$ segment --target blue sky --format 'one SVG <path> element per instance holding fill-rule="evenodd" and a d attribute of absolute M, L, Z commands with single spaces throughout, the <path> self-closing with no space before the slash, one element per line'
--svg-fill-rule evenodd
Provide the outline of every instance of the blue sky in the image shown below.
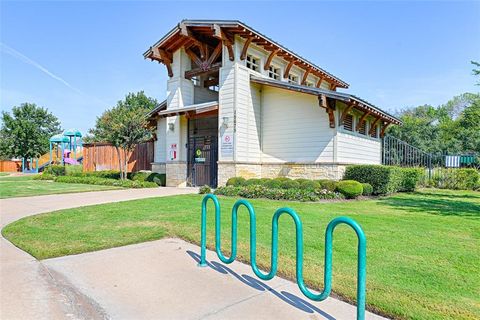
<path fill-rule="evenodd" d="M 480 61 L 480 2 L 311 2 L 159 2 L 115 2 L 111 1 L 95 2 L 0 2 L 1 49 L 0 110 L 8 110 L 23 102 L 32 102 L 46 107 L 61 119 L 63 128 L 77 128 L 84 131 L 93 126 L 96 118 L 104 110 L 112 106 L 128 92 L 143 90 L 149 95 L 161 100 L 165 98 L 167 76 L 165 66 L 143 59 L 142 53 L 182 19 L 237 19 L 242 21 L 349 83 L 349 91 L 391 112 L 402 108 L 424 104 L 438 105 L 461 93 L 480 91 L 471 73 L 470 59 Z"/>

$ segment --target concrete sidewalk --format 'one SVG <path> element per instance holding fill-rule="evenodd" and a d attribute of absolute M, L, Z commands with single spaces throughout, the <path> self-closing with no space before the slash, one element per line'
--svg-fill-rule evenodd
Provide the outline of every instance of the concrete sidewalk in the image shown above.
<path fill-rule="evenodd" d="M 333 298 L 329 298 L 322 302 L 313 302 L 304 297 L 298 288 L 297 284 L 277 277 L 267 282 L 259 280 L 252 271 L 250 266 L 237 262 L 227 266 L 219 261 L 214 252 L 208 251 L 207 256 L 210 263 L 208 268 L 197 267 L 199 247 L 178 239 L 164 239 L 150 242 L 78 255 L 45 260 L 43 262 L 53 276 L 62 279 L 64 285 L 74 288 L 96 304 L 98 317 L 109 317 L 113 319 L 296 319 L 356 319 L 356 307 Z M 376 315 L 368 313 L 366 319 L 384 319 Z"/>
<path fill-rule="evenodd" d="M 86 307 L 78 307 L 80 295 L 71 295 L 70 291 L 61 286 L 43 265 L 43 264 L 25 252 L 17 248 L 4 238 L 0 236 L 0 319 L 87 319 L 92 318 L 89 312 L 95 312 Z M 75 193 L 4 199 L 0 199 L 0 229 L 10 223 L 23 217 L 51 211 L 76 207 L 152 197 L 191 193 L 197 193 L 197 188 L 166 188 L 116 190 L 95 192 Z"/>

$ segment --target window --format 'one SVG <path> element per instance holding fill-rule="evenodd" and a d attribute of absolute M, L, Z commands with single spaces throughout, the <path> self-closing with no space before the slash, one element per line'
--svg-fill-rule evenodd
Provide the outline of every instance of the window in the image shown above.
<path fill-rule="evenodd" d="M 354 120 L 353 115 L 349 114 L 347 114 L 344 120 L 343 128 L 346 130 L 351 131 L 353 131 L 353 124 Z"/>
<path fill-rule="evenodd" d="M 306 81 L 305 85 L 309 87 L 314 87 L 314 83 L 310 81 Z"/>
<path fill-rule="evenodd" d="M 375 125 L 373 131 L 371 135 L 371 137 L 376 138 L 377 138 L 378 134 L 378 127 L 379 126 Z"/>
<path fill-rule="evenodd" d="M 368 122 L 364 121 L 362 126 L 360 127 L 358 131 L 359 131 L 360 134 L 366 135 L 367 123 Z"/>
<path fill-rule="evenodd" d="M 194 77 L 192 77 L 191 80 L 193 82 L 194 86 L 200 86 L 200 81 L 198 77 L 196 76 Z"/>
<path fill-rule="evenodd" d="M 294 84 L 298 84 L 298 77 L 291 74 L 289 74 L 288 77 L 288 82 Z"/>
<path fill-rule="evenodd" d="M 269 67 L 268 76 L 271 78 L 276 80 L 280 80 L 280 69 L 276 67 L 272 66 Z"/>
<path fill-rule="evenodd" d="M 246 62 L 246 67 L 254 71 L 258 71 L 260 69 L 259 60 L 258 58 L 254 57 L 251 55 L 247 55 Z"/>

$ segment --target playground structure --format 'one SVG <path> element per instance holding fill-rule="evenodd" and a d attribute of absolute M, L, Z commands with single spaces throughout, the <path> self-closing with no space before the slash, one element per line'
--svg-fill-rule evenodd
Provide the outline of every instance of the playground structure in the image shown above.
<path fill-rule="evenodd" d="M 83 159 L 83 152 L 82 135 L 80 131 L 72 129 L 74 130 L 67 130 L 60 134 L 52 136 L 49 140 L 49 152 L 37 158 L 26 159 L 22 159 L 22 172 L 27 173 L 37 173 L 41 171 L 50 164 L 71 165 L 76 165 L 81 163 Z"/>
<path fill-rule="evenodd" d="M 310 299 L 317 301 L 323 301 L 330 295 L 332 284 L 332 250 L 333 232 L 337 225 L 341 224 L 345 224 L 351 227 L 356 233 L 358 240 L 357 277 L 357 320 L 365 320 L 366 292 L 366 237 L 360 225 L 355 221 L 347 217 L 337 217 L 330 222 L 327 227 L 325 237 L 325 258 L 324 280 L 325 288 L 321 293 L 317 294 L 311 292 L 306 286 L 303 277 L 303 230 L 302 223 L 297 213 L 293 210 L 289 208 L 280 208 L 274 214 L 272 220 L 272 233 L 271 266 L 269 274 L 262 273 L 259 269 L 256 262 L 256 221 L 255 212 L 252 205 L 247 201 L 242 199 L 237 201 L 234 205 L 232 211 L 231 247 L 231 254 L 228 259 L 221 253 L 221 242 L 220 205 L 216 196 L 212 194 L 207 194 L 202 201 L 201 218 L 201 259 L 198 267 L 207 267 L 206 254 L 206 221 L 207 203 L 209 199 L 213 201 L 215 208 L 215 249 L 218 257 L 223 263 L 230 264 L 235 260 L 237 252 L 237 223 L 238 207 L 245 206 L 248 211 L 250 219 L 250 260 L 252 269 L 256 276 L 263 280 L 271 280 L 276 274 L 278 266 L 278 221 L 280 216 L 284 214 L 291 216 L 294 221 L 296 229 L 296 276 L 297 284 L 304 295 Z"/>

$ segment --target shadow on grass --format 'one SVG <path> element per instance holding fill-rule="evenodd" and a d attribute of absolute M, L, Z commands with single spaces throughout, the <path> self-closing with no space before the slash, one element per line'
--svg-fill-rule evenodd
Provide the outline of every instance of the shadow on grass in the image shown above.
<path fill-rule="evenodd" d="M 438 194 L 420 193 L 411 193 L 417 197 L 404 197 L 396 196 L 383 198 L 379 201 L 383 204 L 388 205 L 396 208 L 402 210 L 446 216 L 458 216 L 480 218 L 480 205 L 468 200 L 462 200 L 466 198 L 476 198 L 478 197 L 467 195 L 461 195 L 457 196 L 450 194 L 436 193 Z"/>
<path fill-rule="evenodd" d="M 431 197 L 440 198 L 461 199 L 471 199 L 480 201 L 480 192 L 477 193 L 479 194 L 454 194 L 446 192 L 438 191 L 438 189 L 431 193 L 426 189 L 428 191 L 422 192 L 413 192 L 410 194 L 414 195 Z"/>
<path fill-rule="evenodd" d="M 301 298 L 291 293 L 284 291 L 279 292 L 274 289 L 263 282 L 245 274 L 239 275 L 231 269 L 223 264 L 214 261 L 210 262 L 207 261 L 208 267 L 222 274 L 230 274 L 244 284 L 259 291 L 266 291 L 272 294 L 286 303 L 304 312 L 312 314 L 316 312 L 326 319 L 331 320 L 336 320 L 334 317 Z M 200 262 L 200 255 L 187 249 L 186 253 L 198 263 Z"/>

